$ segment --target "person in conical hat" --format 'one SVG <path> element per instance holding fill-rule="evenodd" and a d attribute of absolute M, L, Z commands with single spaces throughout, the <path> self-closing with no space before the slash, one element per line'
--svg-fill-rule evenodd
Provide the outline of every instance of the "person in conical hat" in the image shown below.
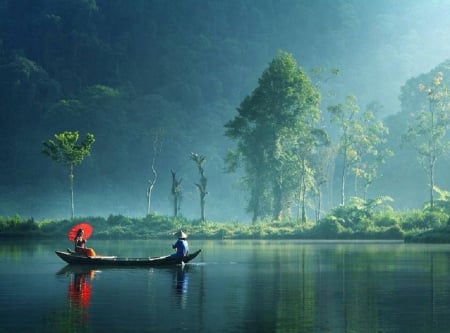
<path fill-rule="evenodd" d="M 186 233 L 181 230 L 177 232 L 176 231 L 175 236 L 179 239 L 186 239 L 188 237 Z"/>
<path fill-rule="evenodd" d="M 181 230 L 174 234 L 177 238 L 177 240 L 172 246 L 172 248 L 176 250 L 175 254 L 172 255 L 178 257 L 183 257 L 188 255 L 189 251 L 189 248 L 187 240 L 187 236 L 188 235 Z"/>

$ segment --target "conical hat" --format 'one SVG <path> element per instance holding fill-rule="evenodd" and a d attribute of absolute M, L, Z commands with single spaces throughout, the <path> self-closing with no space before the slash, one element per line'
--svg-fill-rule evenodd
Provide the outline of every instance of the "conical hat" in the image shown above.
<path fill-rule="evenodd" d="M 186 233 L 185 233 L 181 230 L 177 232 L 176 231 L 175 236 L 178 238 L 184 238 L 184 239 L 188 237 Z"/>

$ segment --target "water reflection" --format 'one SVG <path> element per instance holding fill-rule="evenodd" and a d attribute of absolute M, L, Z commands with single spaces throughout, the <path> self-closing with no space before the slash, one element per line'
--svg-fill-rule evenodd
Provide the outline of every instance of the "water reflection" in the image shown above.
<path fill-rule="evenodd" d="M 187 273 L 188 268 L 187 267 L 183 265 L 184 266 L 179 266 L 175 269 L 174 282 L 174 289 L 177 301 L 177 305 L 178 304 L 180 308 L 185 309 L 187 304 L 188 292 L 188 283 L 189 279 L 188 272 Z"/>
<path fill-rule="evenodd" d="M 91 301 L 92 289 L 91 282 L 95 276 L 95 270 L 84 267 L 72 266 L 68 265 L 57 273 L 59 275 L 63 275 L 70 276 L 70 278 L 67 290 L 68 308 L 68 315 L 70 327 L 86 327 L 89 322 L 89 308 Z"/>
<path fill-rule="evenodd" d="M 91 295 L 91 288 L 90 281 L 95 277 L 95 272 L 96 271 L 92 270 L 87 273 L 74 273 L 69 284 L 68 293 L 70 307 L 76 307 L 80 309 L 86 309 L 89 307 Z"/>
<path fill-rule="evenodd" d="M 179 267 L 124 269 L 100 267 L 67 268 L 55 279 L 55 273 L 64 266 L 51 250 L 59 244 L 38 247 L 25 244 L 22 251 L 12 243 L 0 245 L 0 302 L 0 332 L 128 332 L 167 332 L 175 331 L 198 332 L 379 332 L 387 333 L 410 332 L 450 332 L 450 245 L 418 245 L 382 243 L 318 242 L 236 242 L 202 244 L 205 250 L 201 262 Z M 133 245 L 128 252 L 137 253 L 136 248 L 151 244 L 145 251 L 156 252 L 165 246 L 165 242 L 126 242 Z"/>

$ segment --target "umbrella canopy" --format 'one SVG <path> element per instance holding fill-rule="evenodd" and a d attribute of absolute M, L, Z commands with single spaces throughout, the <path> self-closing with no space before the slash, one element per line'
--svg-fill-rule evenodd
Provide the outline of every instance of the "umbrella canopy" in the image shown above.
<path fill-rule="evenodd" d="M 93 231 L 93 227 L 88 223 L 86 222 L 82 222 L 72 227 L 68 233 L 68 238 L 70 241 L 74 241 L 75 238 L 79 229 L 83 229 L 84 231 L 83 237 L 84 239 L 88 239 L 91 235 Z"/>

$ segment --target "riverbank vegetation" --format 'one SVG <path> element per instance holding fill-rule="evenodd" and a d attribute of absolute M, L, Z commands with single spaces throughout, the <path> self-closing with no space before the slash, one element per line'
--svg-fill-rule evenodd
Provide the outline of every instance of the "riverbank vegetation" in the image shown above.
<path fill-rule="evenodd" d="M 278 221 L 262 220 L 251 224 L 236 222 L 221 223 L 212 221 L 190 220 L 183 217 L 168 217 L 156 214 L 151 214 L 145 217 L 139 218 L 120 215 L 111 215 L 107 217 L 79 217 L 74 220 L 69 219 L 53 220 L 38 220 L 22 218 L 17 215 L 13 217 L 0 217 L 0 237 L 51 238 L 57 238 L 66 237 L 67 232 L 73 224 L 82 221 L 87 221 L 93 225 L 94 229 L 93 239 L 166 239 L 173 238 L 173 234 L 178 230 L 182 229 L 188 233 L 190 239 L 322 239 L 335 240 L 339 239 L 352 240 L 404 240 L 408 242 L 450 242 L 449 214 L 437 211 L 421 210 L 404 212 L 382 211 L 377 212 L 355 204 L 344 207 L 338 207 L 316 223 L 310 221 L 303 223 L 292 221 Z"/>

